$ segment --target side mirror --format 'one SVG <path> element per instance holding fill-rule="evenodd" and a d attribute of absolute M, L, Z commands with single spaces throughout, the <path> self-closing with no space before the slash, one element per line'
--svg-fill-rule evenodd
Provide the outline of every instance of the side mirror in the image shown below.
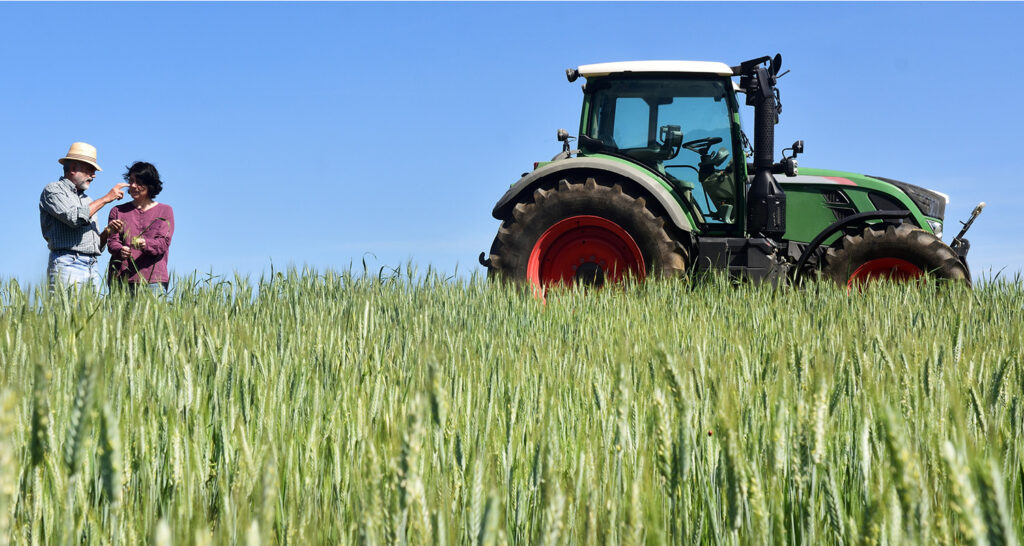
<path fill-rule="evenodd" d="M 776 54 L 776 56 L 772 59 L 771 64 L 771 70 L 773 75 L 777 75 L 781 69 L 782 63 L 782 59 L 781 54 Z"/>
<path fill-rule="evenodd" d="M 801 140 L 796 140 L 789 148 L 785 148 L 782 152 L 783 158 L 785 159 L 788 157 L 786 153 L 792 151 L 792 158 L 796 158 L 797 155 L 804 152 L 804 142 Z"/>
<path fill-rule="evenodd" d="M 559 128 L 557 132 L 557 140 L 563 143 L 563 152 L 570 152 L 570 141 L 575 140 L 575 138 L 569 135 L 569 133 L 564 129 Z"/>
<path fill-rule="evenodd" d="M 664 125 L 659 128 L 659 137 L 665 147 L 676 148 L 682 145 L 683 139 L 683 134 L 679 125 Z"/>

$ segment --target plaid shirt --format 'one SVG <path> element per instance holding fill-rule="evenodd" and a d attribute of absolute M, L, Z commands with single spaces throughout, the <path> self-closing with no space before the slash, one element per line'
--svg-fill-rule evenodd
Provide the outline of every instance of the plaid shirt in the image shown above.
<path fill-rule="evenodd" d="M 42 234 L 51 251 L 69 251 L 98 256 L 101 251 L 99 230 L 95 220 L 89 215 L 89 206 L 92 200 L 76 188 L 74 184 L 66 178 L 62 178 L 45 186 L 40 198 L 40 221 Z"/>

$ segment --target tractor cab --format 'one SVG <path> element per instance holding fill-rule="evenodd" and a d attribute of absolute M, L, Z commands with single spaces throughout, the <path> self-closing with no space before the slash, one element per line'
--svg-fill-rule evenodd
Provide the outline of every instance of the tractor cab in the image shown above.
<path fill-rule="evenodd" d="M 604 155 L 643 165 L 660 176 L 679 201 L 687 205 L 692 216 L 709 232 L 734 230 L 736 226 L 746 168 L 730 67 L 720 63 L 668 61 L 648 62 L 608 63 L 580 66 L 577 73 L 587 78 L 580 130 L 579 149 L 581 155 Z"/>

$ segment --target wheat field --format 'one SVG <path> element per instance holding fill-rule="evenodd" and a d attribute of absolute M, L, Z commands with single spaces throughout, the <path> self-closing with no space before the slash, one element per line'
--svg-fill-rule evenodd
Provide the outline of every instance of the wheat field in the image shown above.
<path fill-rule="evenodd" d="M 822 282 L 797 289 L 733 283 L 720 278 L 660 281 L 593 292 L 560 290 L 541 303 L 525 291 L 475 278 L 450 278 L 410 267 L 385 273 L 290 271 L 258 278 L 181 277 L 170 297 L 49 293 L 42 287 L 0 282 L 0 544 L 1017 544 L 1024 527 L 1024 281 L 993 280 L 975 288 L 880 284 L 856 294 Z"/>

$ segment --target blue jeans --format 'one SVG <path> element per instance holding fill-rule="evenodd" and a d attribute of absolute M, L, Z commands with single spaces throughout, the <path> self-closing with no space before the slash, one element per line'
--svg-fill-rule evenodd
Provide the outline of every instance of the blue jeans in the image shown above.
<path fill-rule="evenodd" d="M 69 286 L 75 285 L 82 286 L 90 285 L 98 291 L 101 285 L 98 265 L 99 257 L 69 251 L 59 250 L 50 252 L 48 261 L 47 276 L 51 289 L 56 285 Z"/>
<path fill-rule="evenodd" d="M 146 285 L 149 291 L 155 295 L 159 297 L 163 297 L 167 295 L 168 287 L 168 283 L 162 282 L 153 282 Z"/>

